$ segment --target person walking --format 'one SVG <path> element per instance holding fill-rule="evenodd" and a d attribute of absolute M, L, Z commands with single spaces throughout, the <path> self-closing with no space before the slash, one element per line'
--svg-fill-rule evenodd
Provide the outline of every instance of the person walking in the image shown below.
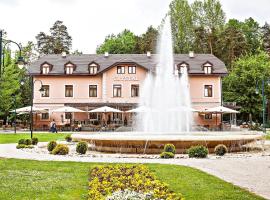
<path fill-rule="evenodd" d="M 56 122 L 55 124 L 54 118 L 50 124 L 50 131 L 53 133 L 57 133 Z"/>

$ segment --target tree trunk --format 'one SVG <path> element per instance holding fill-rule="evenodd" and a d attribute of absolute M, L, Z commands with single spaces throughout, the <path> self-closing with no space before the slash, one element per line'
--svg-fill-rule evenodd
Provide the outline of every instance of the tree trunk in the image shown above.
<path fill-rule="evenodd" d="M 253 114 L 249 113 L 249 121 L 252 122 L 252 115 Z"/>

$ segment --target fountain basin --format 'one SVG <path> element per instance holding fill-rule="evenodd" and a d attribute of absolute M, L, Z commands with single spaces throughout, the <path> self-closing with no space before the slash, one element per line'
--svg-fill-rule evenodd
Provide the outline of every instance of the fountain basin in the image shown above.
<path fill-rule="evenodd" d="M 202 145 L 206 146 L 209 150 L 209 152 L 213 152 L 215 147 L 219 144 L 223 144 L 227 146 L 229 152 L 234 152 L 241 151 L 243 145 L 263 139 L 263 134 L 260 132 L 200 132 L 188 133 L 150 134 L 146 134 L 142 132 L 98 132 L 94 133 L 71 134 L 72 139 L 76 141 L 85 141 L 92 144 L 92 149 L 101 152 L 116 153 L 153 154 L 158 154 L 162 152 L 164 145 L 170 143 L 175 145 L 176 149 L 176 153 L 185 153 L 187 149 L 193 146 L 198 145 Z"/>

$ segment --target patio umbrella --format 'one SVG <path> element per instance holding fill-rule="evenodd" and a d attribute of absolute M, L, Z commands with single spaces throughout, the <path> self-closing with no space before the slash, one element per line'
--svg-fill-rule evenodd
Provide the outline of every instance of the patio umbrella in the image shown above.
<path fill-rule="evenodd" d="M 147 107 L 145 106 L 141 106 L 127 111 L 125 112 L 129 113 L 138 113 L 150 111 L 151 110 Z"/>
<path fill-rule="evenodd" d="M 186 111 L 195 112 L 199 112 L 199 110 L 197 110 L 191 107 L 180 106 L 178 107 L 168 109 L 168 111 Z"/>
<path fill-rule="evenodd" d="M 24 107 L 16 109 L 16 113 L 25 114 L 30 113 L 31 111 L 31 106 L 26 106 L 28 107 Z M 38 108 L 34 106 L 32 108 L 32 112 L 35 113 L 47 113 L 48 111 L 46 109 L 42 108 Z M 15 110 L 11 110 L 13 111 L 9 111 L 11 112 L 15 112 Z"/>
<path fill-rule="evenodd" d="M 78 113 L 87 112 L 73 107 L 68 106 L 64 106 L 57 109 L 51 111 L 53 112 L 60 113 Z M 70 130 L 71 128 L 72 123 L 71 125 L 72 121 L 72 120 L 70 117 Z"/>
<path fill-rule="evenodd" d="M 94 113 L 114 113 L 112 112 L 118 113 L 122 113 L 123 111 L 113 108 L 106 106 L 102 106 L 104 107 L 97 108 L 87 112 Z"/>

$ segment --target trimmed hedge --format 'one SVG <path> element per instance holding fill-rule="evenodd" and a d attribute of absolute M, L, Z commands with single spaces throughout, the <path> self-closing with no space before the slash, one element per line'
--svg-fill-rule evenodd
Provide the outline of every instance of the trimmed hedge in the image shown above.
<path fill-rule="evenodd" d="M 47 145 L 48 152 L 49 150 L 50 152 L 53 151 L 53 150 L 57 145 L 56 141 L 50 141 Z"/>
<path fill-rule="evenodd" d="M 21 144 L 25 144 L 25 139 L 20 139 L 18 142 L 19 146 Z"/>
<path fill-rule="evenodd" d="M 164 152 L 170 152 L 174 154 L 176 153 L 176 149 L 174 145 L 172 144 L 166 144 L 164 147 Z"/>
<path fill-rule="evenodd" d="M 72 139 L 71 135 L 67 135 L 65 138 L 65 139 L 67 142 L 71 142 L 72 140 Z"/>
<path fill-rule="evenodd" d="M 170 158 L 174 158 L 175 154 L 174 154 L 171 152 L 162 152 L 160 155 L 161 158 L 165 158 L 166 159 Z"/>
<path fill-rule="evenodd" d="M 32 145 L 37 145 L 38 143 L 38 138 L 34 137 L 32 139 Z"/>
<path fill-rule="evenodd" d="M 221 156 L 225 155 L 228 151 L 227 147 L 225 145 L 221 144 L 220 144 L 216 146 L 214 150 L 215 154 L 219 156 Z"/>
<path fill-rule="evenodd" d="M 15 147 L 18 149 L 27 148 L 34 148 L 34 146 L 32 145 L 19 144 Z"/>
<path fill-rule="evenodd" d="M 79 142 L 76 146 L 76 152 L 80 154 L 85 154 L 88 148 L 88 144 L 85 142 Z"/>
<path fill-rule="evenodd" d="M 32 144 L 32 140 L 30 139 L 25 139 L 25 145 L 31 145 Z"/>
<path fill-rule="evenodd" d="M 96 167 L 91 171 L 90 176 L 89 188 L 88 197 L 89 200 L 95 200 L 93 199 L 103 200 L 107 197 L 118 191 L 128 189 L 135 192 L 146 194 L 151 193 L 154 199 L 175 200 L 183 200 L 182 195 L 174 193 L 174 192 L 169 190 L 168 185 L 162 182 L 155 177 L 146 166 L 142 165 L 106 165 Z"/>
<path fill-rule="evenodd" d="M 69 149 L 67 145 L 63 144 L 59 144 L 52 150 L 52 154 L 55 155 L 65 155 L 69 153 Z"/>
<path fill-rule="evenodd" d="M 204 146 L 199 145 L 197 146 L 193 146 L 189 148 L 187 152 L 190 158 L 206 158 L 208 154 L 208 149 Z"/>

